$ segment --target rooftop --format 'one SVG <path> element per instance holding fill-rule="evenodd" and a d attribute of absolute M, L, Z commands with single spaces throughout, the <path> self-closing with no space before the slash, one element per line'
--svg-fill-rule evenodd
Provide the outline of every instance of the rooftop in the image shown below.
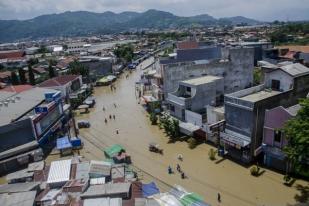
<path fill-rule="evenodd" d="M 55 77 L 51 79 L 49 79 L 45 81 L 38 85 L 40 87 L 49 87 L 62 86 L 80 77 L 78 76 L 80 75 L 63 75 L 61 76 Z"/>
<path fill-rule="evenodd" d="M 294 105 L 290 107 L 286 108 L 286 109 L 291 115 L 296 116 L 297 112 L 301 109 L 301 105 L 299 104 L 295 104 L 297 105 Z"/>
<path fill-rule="evenodd" d="M 36 191 L 29 191 L 29 192 L 11 193 L 9 193 L 1 194 L 0 197 L 1 206 L 33 206 L 34 204 L 36 193 Z"/>
<path fill-rule="evenodd" d="M 304 75 L 309 74 L 309 68 L 299 63 L 294 63 L 296 64 L 291 64 L 283 66 L 280 67 L 280 69 L 284 71 L 294 77 L 296 77 Z"/>
<path fill-rule="evenodd" d="M 181 81 L 181 83 L 183 83 L 197 86 L 198 85 L 202 85 L 208 83 L 213 82 L 217 80 L 222 79 L 222 77 L 213 76 L 207 75 L 208 76 L 204 76 L 192 79 Z"/>
<path fill-rule="evenodd" d="M 33 88 L 33 86 L 31 85 L 12 85 L 8 86 L 4 88 L 1 90 L 0 91 L 13 92 L 19 93 Z"/>
<path fill-rule="evenodd" d="M 13 120 L 17 119 L 21 117 L 38 105 L 45 99 L 45 93 L 50 92 L 55 92 L 54 90 L 45 88 L 39 88 L 35 87 L 33 88 L 19 93 L 0 91 L 0 126 L 3 125 L 10 123 Z"/>
<path fill-rule="evenodd" d="M 266 99 L 270 97 L 278 94 L 282 92 L 278 91 L 270 90 L 260 90 L 262 91 L 258 91 L 244 96 L 240 97 L 240 99 L 245 100 L 251 102 L 257 102 L 261 100 Z"/>

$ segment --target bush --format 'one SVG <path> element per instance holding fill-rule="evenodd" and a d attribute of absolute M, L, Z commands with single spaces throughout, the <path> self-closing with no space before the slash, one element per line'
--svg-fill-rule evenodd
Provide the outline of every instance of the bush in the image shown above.
<path fill-rule="evenodd" d="M 188 139 L 189 148 L 192 149 L 194 149 L 197 145 L 197 140 L 194 138 L 192 137 Z"/>
<path fill-rule="evenodd" d="M 210 161 L 211 160 L 215 160 L 216 158 L 215 157 L 216 153 L 214 149 L 212 148 L 211 148 L 208 154 L 209 156 Z"/>
<path fill-rule="evenodd" d="M 284 175 L 284 177 L 283 178 L 286 183 L 290 181 L 291 179 L 292 178 L 288 175 Z"/>
<path fill-rule="evenodd" d="M 151 113 L 150 116 L 150 120 L 152 125 L 156 125 L 157 123 L 158 118 L 157 117 L 155 113 Z"/>
<path fill-rule="evenodd" d="M 257 166 L 255 165 L 252 167 L 251 167 L 250 171 L 251 175 L 256 176 L 258 176 L 259 172 L 259 170 Z"/>

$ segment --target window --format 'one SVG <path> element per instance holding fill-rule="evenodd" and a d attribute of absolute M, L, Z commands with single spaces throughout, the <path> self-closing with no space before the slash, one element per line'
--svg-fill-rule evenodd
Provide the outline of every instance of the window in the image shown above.
<path fill-rule="evenodd" d="M 175 107 L 172 105 L 170 105 L 170 110 L 173 112 L 175 112 Z"/>
<path fill-rule="evenodd" d="M 275 130 L 274 133 L 274 141 L 278 143 L 282 142 L 281 141 L 281 136 L 282 134 L 280 130 Z"/>
<path fill-rule="evenodd" d="M 191 87 L 186 87 L 186 91 L 189 92 L 191 92 Z"/>
<path fill-rule="evenodd" d="M 278 80 L 272 80 L 272 83 L 271 88 L 274 90 L 279 91 L 280 89 L 280 81 Z"/>

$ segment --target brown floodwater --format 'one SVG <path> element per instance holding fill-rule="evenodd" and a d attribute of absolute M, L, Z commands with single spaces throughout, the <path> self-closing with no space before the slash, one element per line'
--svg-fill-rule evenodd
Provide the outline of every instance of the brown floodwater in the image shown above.
<path fill-rule="evenodd" d="M 210 161 L 208 157 L 208 151 L 213 146 L 203 144 L 192 150 L 188 148 L 188 144 L 184 142 L 168 143 L 168 139 L 158 127 L 150 124 L 148 116 L 143 107 L 139 104 L 135 94 L 135 82 L 139 80 L 139 76 L 143 70 L 139 68 L 130 74 L 127 80 L 124 73 L 114 84 L 116 87 L 116 91 L 111 91 L 110 87 L 96 87 L 94 95 L 96 98 L 97 105 L 87 114 L 78 114 L 76 119 L 85 119 L 89 120 L 91 124 L 91 128 L 87 129 L 81 129 L 80 134 L 83 138 L 85 146 L 82 153 L 87 159 L 104 159 L 104 148 L 113 144 L 120 144 L 124 146 L 132 158 L 133 164 L 136 167 L 143 182 L 155 181 L 163 192 L 168 190 L 170 186 L 177 184 L 181 185 L 190 191 L 195 192 L 203 196 L 207 202 L 213 205 L 230 205 L 236 206 L 259 205 L 284 205 L 297 203 L 294 196 L 301 193 L 296 188 L 297 185 L 308 186 L 308 182 L 297 180 L 292 187 L 283 186 L 283 175 L 277 173 L 266 169 L 264 173 L 259 177 L 254 177 L 250 175 L 249 169 L 242 166 L 229 160 L 222 160 L 218 158 L 214 161 Z M 167 174 L 167 169 L 170 164 L 176 172 L 176 165 L 178 162 L 188 178 L 183 180 L 177 172 L 171 175 Z M 151 142 L 157 142 L 164 151 L 164 155 L 148 152 L 148 144 Z M 180 153 L 184 156 L 183 162 L 179 162 L 176 155 Z M 217 197 L 218 191 L 221 195 L 222 202 L 218 204 Z M 149 59 L 143 62 L 143 66 L 150 64 L 153 59 Z M 115 120 L 110 120 L 108 115 L 115 115 Z M 104 123 L 105 118 L 108 119 L 108 124 Z M 115 134 L 117 129 L 120 134 Z M 115 109 L 114 102 L 117 106 Z"/>

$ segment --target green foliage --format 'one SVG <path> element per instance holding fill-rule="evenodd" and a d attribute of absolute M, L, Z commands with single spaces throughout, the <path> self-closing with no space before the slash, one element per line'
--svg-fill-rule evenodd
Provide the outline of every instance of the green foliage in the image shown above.
<path fill-rule="evenodd" d="M 262 77 L 262 72 L 260 68 L 255 68 L 253 72 L 253 77 L 254 85 L 257 85 L 261 83 Z"/>
<path fill-rule="evenodd" d="M 41 47 L 37 50 L 37 53 L 49 53 L 49 51 L 46 47 L 42 45 L 43 46 L 39 46 Z"/>
<path fill-rule="evenodd" d="M 56 76 L 55 73 L 54 69 L 50 63 L 48 69 L 49 74 L 49 78 L 52 78 Z"/>
<path fill-rule="evenodd" d="M 301 99 L 300 102 L 301 108 L 298 112 L 295 118 L 289 120 L 284 127 L 284 134 L 288 141 L 288 145 L 284 149 L 285 154 L 286 154 L 288 159 L 293 166 L 296 173 L 303 173 L 309 170 L 308 166 L 305 162 L 308 160 L 309 156 L 309 98 L 305 99 Z"/>
<path fill-rule="evenodd" d="M 194 138 L 192 137 L 188 139 L 188 144 L 190 149 L 194 149 L 197 145 L 197 140 Z"/>
<path fill-rule="evenodd" d="M 26 84 L 27 82 L 27 80 L 25 74 L 26 72 L 21 68 L 18 69 L 20 83 L 22 84 Z"/>
<path fill-rule="evenodd" d="M 309 34 L 309 23 L 307 22 L 303 22 L 305 23 L 291 23 L 284 25 L 280 26 L 277 30 L 270 34 L 270 38 L 273 43 L 277 45 L 284 44 L 306 45 L 308 45 L 309 43 L 309 38 L 305 36 Z M 297 39 L 289 38 L 288 34 L 289 35 L 296 36 L 300 35 L 305 37 L 302 39 Z"/>
<path fill-rule="evenodd" d="M 157 123 L 157 119 L 158 121 L 157 115 L 155 113 L 151 113 L 150 116 L 150 120 L 152 125 L 156 125 Z"/>
<path fill-rule="evenodd" d="M 217 159 L 215 158 L 216 154 L 215 150 L 212 148 L 211 148 L 208 154 L 209 155 L 209 159 L 213 161 L 213 160 Z"/>
<path fill-rule="evenodd" d="M 250 170 L 251 175 L 256 176 L 258 176 L 259 172 L 259 168 L 255 165 L 251 167 Z"/>
<path fill-rule="evenodd" d="M 16 73 L 13 71 L 11 73 L 11 81 L 12 85 L 18 85 L 19 83 L 18 77 Z"/>
<path fill-rule="evenodd" d="M 28 68 L 29 81 L 31 85 L 35 85 L 35 78 L 32 67 L 29 63 Z"/>
<path fill-rule="evenodd" d="M 128 62 L 132 61 L 133 57 L 134 53 L 133 55 L 134 50 L 133 46 L 130 44 L 121 44 L 123 45 L 118 45 L 114 50 L 114 54 L 119 58 L 126 61 L 127 62 Z"/>
<path fill-rule="evenodd" d="M 173 139 L 178 138 L 180 134 L 179 129 L 179 121 L 176 119 L 172 118 L 167 115 L 164 115 L 160 117 L 160 127 L 163 128 L 168 136 Z"/>
<path fill-rule="evenodd" d="M 87 68 L 81 63 L 76 60 L 75 61 L 70 63 L 69 65 L 69 69 L 68 74 L 82 75 L 84 77 L 88 77 L 89 73 L 89 69 Z"/>
<path fill-rule="evenodd" d="M 37 58 L 31 58 L 27 61 L 28 65 L 32 65 L 30 66 L 37 64 L 39 62 Z"/>

